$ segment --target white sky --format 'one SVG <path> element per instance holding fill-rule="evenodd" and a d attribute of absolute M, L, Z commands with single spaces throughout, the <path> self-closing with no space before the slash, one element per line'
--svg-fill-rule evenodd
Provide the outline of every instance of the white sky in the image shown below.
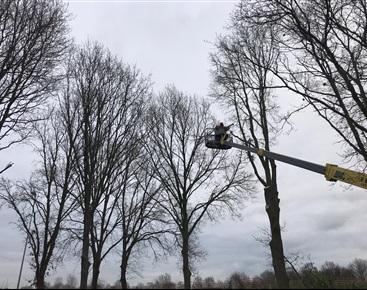
<path fill-rule="evenodd" d="M 213 41 L 217 33 L 223 33 L 226 22 L 237 1 L 109 1 L 69 1 L 69 9 L 76 17 L 72 22 L 73 35 L 79 43 L 88 39 L 100 41 L 127 63 L 134 64 L 146 74 L 152 74 L 155 91 L 161 90 L 166 84 L 174 84 L 179 90 L 192 94 L 204 96 L 208 93 L 210 64 L 208 54 L 212 47 L 207 41 Z M 346 267 L 354 258 L 367 259 L 367 191 L 354 187 L 344 191 L 341 183 L 337 183 L 333 186 L 321 175 L 296 167 L 278 162 L 278 184 L 281 212 L 281 223 L 286 225 L 283 240 L 286 253 L 300 252 L 310 256 L 316 267 L 320 267 L 325 261 L 332 261 Z M 269 224 L 264 205 L 263 191 L 260 187 L 257 202 L 249 204 L 244 213 L 244 221 L 240 222 L 226 220 L 217 225 L 208 225 L 201 236 L 201 240 L 208 253 L 207 260 L 197 265 L 203 278 L 210 276 L 223 281 L 236 271 L 243 272 L 252 277 L 270 268 L 265 254 L 266 249 L 253 238 L 261 236 L 259 228 L 267 228 Z M 312 112 L 308 111 L 298 115 L 292 120 L 297 130 L 289 135 L 282 136 L 273 151 L 279 153 L 323 165 L 330 163 L 342 165 L 339 155 L 341 148 L 336 142 L 335 133 Z M 9 287 L 16 288 L 25 240 L 9 222 L 16 217 L 3 207 L 0 212 L 0 288 Z M 26 146 L 9 148 L 2 163 L 15 162 L 14 166 L 4 173 L 4 177 L 27 177 L 32 167 L 32 156 Z M 143 273 L 144 279 L 129 280 L 130 285 L 135 285 L 140 281 L 145 283 L 152 281 L 161 274 L 169 273 L 174 281 L 184 281 L 177 264 L 178 257 L 173 257 L 170 261 L 153 267 L 150 260 L 146 262 Z M 118 259 L 113 258 L 101 267 L 101 278 L 112 284 L 118 279 L 119 269 Z M 59 270 L 48 280 L 53 283 L 55 277 L 73 274 L 79 279 L 79 261 L 68 263 L 67 267 Z M 25 280 L 32 277 L 26 260 L 23 270 L 21 285 L 25 285 Z M 295 100 L 288 96 L 279 96 L 284 107 Z M 217 110 L 216 115 L 221 116 L 221 112 Z"/>

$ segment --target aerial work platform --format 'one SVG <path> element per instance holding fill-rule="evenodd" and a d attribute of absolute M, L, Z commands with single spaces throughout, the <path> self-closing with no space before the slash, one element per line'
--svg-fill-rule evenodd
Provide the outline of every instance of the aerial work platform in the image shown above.
<path fill-rule="evenodd" d="M 299 167 L 311 171 L 324 175 L 327 181 L 341 181 L 345 183 L 367 189 L 367 174 L 340 167 L 334 164 L 327 163 L 325 166 L 299 159 L 258 148 L 246 146 L 241 144 L 233 143 L 233 137 L 227 132 L 229 127 L 226 127 L 225 133 L 219 135 L 215 128 L 214 130 L 215 134 L 210 133 L 205 136 L 205 144 L 208 148 L 225 150 L 230 149 L 233 147 L 250 152 L 254 153 L 258 155 Z"/>

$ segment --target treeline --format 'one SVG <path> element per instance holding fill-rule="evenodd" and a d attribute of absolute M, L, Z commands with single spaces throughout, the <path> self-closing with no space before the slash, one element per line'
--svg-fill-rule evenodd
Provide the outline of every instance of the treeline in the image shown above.
<path fill-rule="evenodd" d="M 366 289 L 367 285 L 367 260 L 356 258 L 345 267 L 332 262 L 325 262 L 318 270 L 312 263 L 308 263 L 297 270 L 287 269 L 291 289 Z M 195 275 L 191 287 L 193 289 L 276 289 L 277 287 L 275 274 L 271 270 L 267 270 L 251 278 L 243 272 L 235 272 L 223 281 L 210 276 L 204 278 L 199 275 Z M 155 278 L 153 282 L 139 283 L 135 285 L 128 285 L 128 289 L 185 289 L 183 283 L 172 281 L 171 276 L 166 273 Z M 64 284 L 63 279 L 59 277 L 55 279 L 54 283 L 47 283 L 48 289 L 74 289 L 78 288 L 77 278 L 69 274 Z M 98 285 L 98 289 L 122 289 L 119 280 L 112 285 L 101 281 Z"/>

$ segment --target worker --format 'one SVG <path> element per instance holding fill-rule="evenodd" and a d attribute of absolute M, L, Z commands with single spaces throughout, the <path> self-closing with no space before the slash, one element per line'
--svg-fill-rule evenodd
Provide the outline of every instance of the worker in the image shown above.
<path fill-rule="evenodd" d="M 214 128 L 215 134 L 215 141 L 220 141 L 223 135 L 229 130 L 229 126 L 223 126 L 225 125 L 221 122 Z"/>

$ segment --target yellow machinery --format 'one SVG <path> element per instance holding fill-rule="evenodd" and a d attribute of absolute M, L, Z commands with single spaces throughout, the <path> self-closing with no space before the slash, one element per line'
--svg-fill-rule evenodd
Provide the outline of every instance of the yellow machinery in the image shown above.
<path fill-rule="evenodd" d="M 234 143 L 232 141 L 232 137 L 227 133 L 219 137 L 218 139 L 218 135 L 212 134 L 207 134 L 205 142 L 206 147 L 210 148 L 219 149 L 229 149 L 233 147 L 252 152 L 258 155 L 306 169 L 323 175 L 325 176 L 326 180 L 331 181 L 340 181 L 356 186 L 367 189 L 367 174 L 358 172 L 340 167 L 336 165 L 332 164 L 326 164 L 325 166 L 294 158 L 265 150 L 260 148 L 256 148 Z"/>

